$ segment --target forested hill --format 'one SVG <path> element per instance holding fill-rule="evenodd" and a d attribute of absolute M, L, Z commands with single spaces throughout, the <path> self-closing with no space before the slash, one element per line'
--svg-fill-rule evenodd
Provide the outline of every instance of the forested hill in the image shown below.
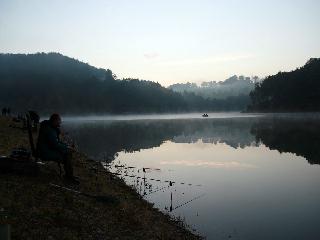
<path fill-rule="evenodd" d="M 64 56 L 58 53 L 39 53 L 37 54 L 0 54 L 0 71 L 1 81 L 11 81 L 15 80 L 20 81 L 27 78 L 32 78 L 32 82 L 39 81 L 47 81 L 45 82 L 68 80 L 68 82 L 78 82 L 85 81 L 91 78 L 102 80 L 114 80 L 111 70 L 98 69 L 75 59 Z"/>
<path fill-rule="evenodd" d="M 195 83 L 177 83 L 169 86 L 168 88 L 183 95 L 188 94 L 192 94 L 214 101 L 219 102 L 222 107 L 223 104 L 225 109 L 231 108 L 234 110 L 245 110 L 250 102 L 249 93 L 254 89 L 255 83 L 261 81 L 257 76 L 251 77 L 240 76 L 234 75 L 224 81 L 216 82 L 217 81 L 203 82 L 199 85 Z"/>
<path fill-rule="evenodd" d="M 229 97 L 234 97 L 243 95 L 248 96 L 250 92 L 254 89 L 255 83 L 261 80 L 257 76 L 251 77 L 239 76 L 235 75 L 223 81 L 218 82 L 214 81 L 206 82 L 202 82 L 199 86 L 195 83 L 177 83 L 169 86 L 168 88 L 174 91 L 179 92 L 191 92 L 203 97 L 213 99 L 225 99 Z"/>
<path fill-rule="evenodd" d="M 280 72 L 276 75 L 270 76 L 260 83 L 256 84 L 255 89 L 250 94 L 252 104 L 248 108 L 249 111 L 283 112 L 296 111 L 320 111 L 320 58 L 312 58 L 302 67 L 290 72 Z"/>
<path fill-rule="evenodd" d="M 10 107 L 14 111 L 24 111 L 31 109 L 44 113 L 50 113 L 55 112 L 75 114 L 82 114 L 125 113 L 170 112 L 203 111 L 228 110 L 236 110 L 238 102 L 233 99 L 227 102 L 218 100 L 208 100 L 190 93 L 182 95 L 164 87 L 157 83 L 149 81 L 134 79 L 125 79 L 117 80 L 111 70 L 98 69 L 80 61 L 67 57 L 57 53 L 38 53 L 36 54 L 0 54 L 0 107 Z"/>

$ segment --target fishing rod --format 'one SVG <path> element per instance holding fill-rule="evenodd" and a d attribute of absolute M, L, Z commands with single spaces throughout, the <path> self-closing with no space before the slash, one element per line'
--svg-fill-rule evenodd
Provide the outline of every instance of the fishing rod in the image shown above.
<path fill-rule="evenodd" d="M 147 196 L 154 193 L 158 192 L 164 189 L 166 189 L 166 190 L 170 188 L 175 182 L 171 181 L 161 181 L 164 182 L 169 183 L 169 186 L 165 186 L 161 188 L 151 192 L 147 193 L 145 193 L 145 190 L 143 194 L 139 193 L 143 196 Z M 139 179 L 141 179 L 145 182 L 145 180 L 154 180 L 158 182 L 162 182 L 160 181 L 162 180 L 158 179 L 159 180 L 151 178 L 148 179 L 144 177 L 141 177 L 133 175 L 125 175 L 127 174 L 123 175 L 123 176 L 132 177 Z M 122 176 L 122 174 L 120 173 L 115 173 L 113 174 Z M 145 183 L 143 184 L 145 185 Z"/>
<path fill-rule="evenodd" d="M 171 180 L 166 180 L 164 181 L 160 179 L 150 178 L 141 177 L 136 175 L 130 175 L 125 172 L 123 175 L 121 170 L 121 173 L 114 173 L 110 172 L 113 174 L 120 176 L 135 178 L 140 178 L 144 180 L 154 181 L 161 182 L 170 183 L 177 183 Z M 130 166 L 120 165 L 116 165 L 113 167 L 120 169 L 134 169 L 138 167 Z M 199 184 L 195 185 L 196 184 L 182 182 L 180 183 L 178 183 L 177 184 L 192 186 L 202 187 L 201 186 L 203 185 Z M 144 170 L 150 170 L 148 169 L 160 171 L 162 170 L 159 168 L 155 168 L 143 167 L 142 169 L 145 174 L 147 172 Z M 110 165 L 106 164 L 105 165 L 110 167 Z M 139 173 L 139 170 L 138 171 Z"/>
<path fill-rule="evenodd" d="M 185 183 L 184 182 L 178 183 L 174 181 L 168 180 L 164 180 L 164 181 L 160 179 L 150 178 L 142 177 L 135 175 L 131 175 L 119 173 L 115 173 L 109 172 L 114 175 L 127 177 L 140 179 L 159 182 L 165 183 L 169 183 L 170 185 L 175 184 L 185 185 L 190 186 L 194 186 L 199 187 L 203 186 L 201 184 L 197 184 Z"/>
<path fill-rule="evenodd" d="M 115 198 L 110 196 L 98 195 L 94 195 L 86 193 L 69 188 L 55 184 L 51 183 L 48 184 L 51 186 L 60 189 L 80 195 L 90 198 L 94 199 L 100 202 L 117 203 L 118 203 L 118 200 Z"/>
<path fill-rule="evenodd" d="M 118 168 L 127 169 L 138 169 L 138 171 L 141 170 L 144 172 L 146 172 L 146 170 L 150 170 L 161 171 L 161 169 L 160 168 L 156 168 L 144 167 L 140 168 L 132 166 L 119 165 L 115 165 L 113 166 L 109 164 L 110 165 L 106 164 L 105 165 L 105 166 Z"/>
<path fill-rule="evenodd" d="M 147 193 L 149 194 L 145 194 L 142 196 L 147 196 L 154 193 L 158 192 L 164 189 L 168 190 L 171 186 L 169 185 L 170 186 L 165 186 L 161 188 L 154 191 Z"/>
<path fill-rule="evenodd" d="M 196 197 L 191 199 L 191 200 L 185 202 L 179 205 L 174 208 L 171 208 L 170 206 L 170 212 L 171 212 L 177 209 L 190 203 L 191 202 L 196 200 L 206 195 L 205 193 L 202 194 Z M 172 196 L 171 199 L 172 201 Z"/>

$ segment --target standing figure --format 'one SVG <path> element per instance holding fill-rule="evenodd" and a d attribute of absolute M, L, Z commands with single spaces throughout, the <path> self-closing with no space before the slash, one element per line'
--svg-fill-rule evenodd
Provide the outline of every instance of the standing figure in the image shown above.
<path fill-rule="evenodd" d="M 7 109 L 6 108 L 2 108 L 2 116 L 6 116 L 7 112 Z"/>
<path fill-rule="evenodd" d="M 37 130 L 40 119 L 40 118 L 39 114 L 35 111 L 30 110 L 29 112 L 28 110 L 29 117 L 30 115 L 31 124 L 33 129 Z"/>

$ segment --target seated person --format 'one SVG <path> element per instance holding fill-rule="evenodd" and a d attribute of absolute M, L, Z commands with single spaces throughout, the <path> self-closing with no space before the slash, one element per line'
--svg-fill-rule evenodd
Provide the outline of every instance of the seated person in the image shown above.
<path fill-rule="evenodd" d="M 52 114 L 49 120 L 45 120 L 41 122 L 40 127 L 37 145 L 37 155 L 44 161 L 53 161 L 63 163 L 64 167 L 65 175 L 65 179 L 69 182 L 75 184 L 80 183 L 74 178 L 73 173 L 73 169 L 71 159 L 72 161 L 72 153 L 73 149 L 64 143 L 60 139 L 60 133 L 61 117 L 57 114 Z"/>

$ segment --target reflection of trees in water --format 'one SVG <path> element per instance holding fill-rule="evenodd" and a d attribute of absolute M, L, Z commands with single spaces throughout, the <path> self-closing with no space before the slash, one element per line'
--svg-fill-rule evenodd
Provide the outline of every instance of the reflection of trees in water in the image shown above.
<path fill-rule="evenodd" d="M 178 143 L 192 143 L 196 142 L 200 140 L 205 143 L 211 143 L 215 144 L 220 143 L 224 143 L 234 148 L 242 147 L 241 148 L 255 144 L 255 139 L 250 132 L 251 126 L 257 120 L 253 119 L 218 119 L 216 120 L 195 122 L 194 124 L 185 124 L 185 128 L 183 133 L 177 136 L 173 137 L 172 141 Z"/>
<path fill-rule="evenodd" d="M 256 138 L 256 142 L 261 142 L 271 149 L 277 150 L 280 152 L 287 152 L 294 153 L 298 155 L 306 158 L 310 164 L 320 164 L 320 124 L 319 119 L 303 119 L 290 119 L 276 119 L 262 120 L 257 123 L 253 125 L 251 132 Z"/>
<path fill-rule="evenodd" d="M 252 144 L 255 139 L 250 133 L 250 129 L 253 122 L 252 120 L 227 120 L 219 119 L 215 120 L 205 119 L 199 120 L 155 120 L 133 121 L 123 121 L 82 123 L 70 124 L 66 126 L 69 132 L 79 145 L 80 149 L 91 157 L 99 159 L 106 158 L 113 159 L 116 153 L 122 151 L 131 152 L 160 146 L 164 141 L 169 140 L 178 143 L 191 143 L 200 140 L 207 143 L 212 143 L 223 142 L 233 147 L 244 147 Z"/>
<path fill-rule="evenodd" d="M 311 120 L 275 119 L 267 118 L 263 119 L 251 118 L 237 118 L 233 119 L 215 119 L 173 120 L 155 120 L 92 122 L 67 124 L 67 128 L 71 135 L 79 145 L 80 149 L 91 157 L 97 159 L 101 159 L 105 158 L 112 160 L 119 151 L 131 152 L 160 146 L 165 141 L 169 140 L 176 143 L 193 143 L 200 140 L 206 143 L 224 143 L 234 148 L 256 145 L 262 143 L 271 149 L 275 149 L 281 152 L 290 152 L 305 157 L 311 163 L 319 163 L 320 151 L 318 146 L 320 142 L 320 125 L 319 121 Z"/>
<path fill-rule="evenodd" d="M 164 121 L 160 121 L 156 123 L 152 121 L 117 121 L 113 122 L 99 122 L 78 124 L 67 126 L 68 131 L 78 144 L 80 149 L 91 157 L 98 159 L 106 158 L 109 159 L 113 159 L 116 153 L 122 151 L 129 152 L 138 151 L 142 149 L 146 149 L 160 146 L 163 142 L 172 138 L 172 136 L 177 135 L 182 131 L 182 126 L 168 124 Z"/>

